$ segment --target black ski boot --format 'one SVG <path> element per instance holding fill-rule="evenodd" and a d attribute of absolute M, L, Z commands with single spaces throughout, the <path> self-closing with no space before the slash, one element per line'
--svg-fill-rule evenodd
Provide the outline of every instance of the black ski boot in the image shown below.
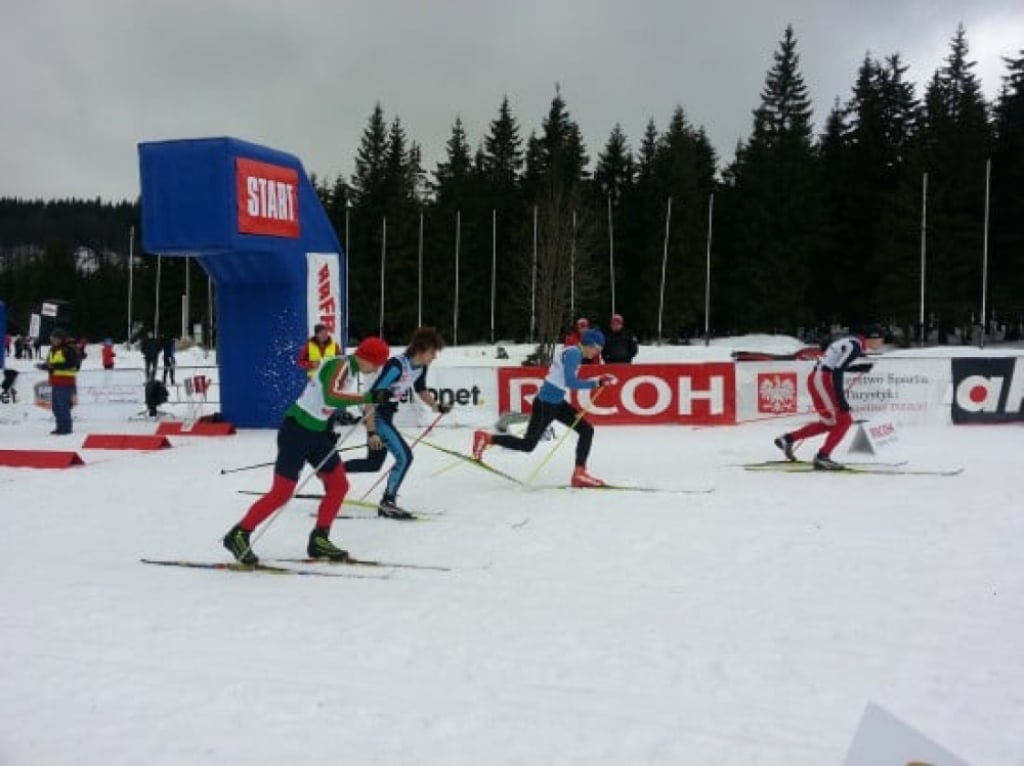
<path fill-rule="evenodd" d="M 813 466 L 815 470 L 832 471 L 840 471 L 845 470 L 845 466 L 832 460 L 829 456 L 819 452 L 816 455 L 813 461 Z"/>
<path fill-rule="evenodd" d="M 234 557 L 239 563 L 250 566 L 254 566 L 259 563 L 259 559 L 251 549 L 250 540 L 250 533 L 236 524 L 223 538 L 223 545 Z"/>
<path fill-rule="evenodd" d="M 797 458 L 795 454 L 792 437 L 788 434 L 785 434 L 777 438 L 774 441 L 775 446 L 781 450 L 787 460 L 793 462 L 797 461 Z"/>
<path fill-rule="evenodd" d="M 416 516 L 398 506 L 393 498 L 385 496 L 380 502 L 378 509 L 378 516 L 396 520 L 409 521 L 414 520 Z"/>
<path fill-rule="evenodd" d="M 336 562 L 343 562 L 348 560 L 349 556 L 348 552 L 335 546 L 329 539 L 329 532 L 327 529 L 315 528 L 310 535 L 307 550 L 309 557 L 317 559 L 323 559 Z"/>

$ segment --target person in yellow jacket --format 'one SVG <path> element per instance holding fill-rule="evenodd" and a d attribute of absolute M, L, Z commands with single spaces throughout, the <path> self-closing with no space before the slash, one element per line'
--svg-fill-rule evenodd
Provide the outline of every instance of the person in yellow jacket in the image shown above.
<path fill-rule="evenodd" d="M 51 390 L 51 405 L 57 427 L 50 434 L 59 435 L 72 433 L 72 424 L 71 411 L 76 391 L 76 377 L 80 363 L 79 356 L 74 344 L 69 342 L 67 333 L 63 329 L 55 328 L 50 332 L 50 349 L 46 361 L 38 364 L 37 368 L 48 371 Z"/>
<path fill-rule="evenodd" d="M 314 332 L 299 352 L 298 365 L 306 370 L 308 378 L 312 379 L 320 365 L 326 360 L 339 355 L 340 349 L 336 341 L 331 337 L 329 329 L 323 324 L 316 324 L 314 328 Z"/>

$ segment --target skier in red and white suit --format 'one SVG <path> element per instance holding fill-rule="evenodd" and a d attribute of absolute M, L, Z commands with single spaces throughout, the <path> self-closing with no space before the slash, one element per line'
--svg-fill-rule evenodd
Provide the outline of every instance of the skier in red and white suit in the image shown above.
<path fill-rule="evenodd" d="M 877 350 L 882 344 L 882 333 L 877 327 L 870 327 L 861 335 L 853 335 L 840 338 L 831 343 L 809 374 L 807 380 L 807 387 L 820 420 L 774 439 L 774 443 L 785 455 L 788 460 L 795 461 L 794 444 L 800 440 L 827 433 L 825 441 L 813 459 L 813 467 L 818 470 L 841 470 L 845 467 L 831 459 L 831 453 L 841 441 L 852 423 L 851 408 L 845 397 L 844 373 L 853 368 L 862 372 L 869 370 L 872 365 L 863 362 L 855 364 L 857 360 L 865 356 L 867 350 Z"/>

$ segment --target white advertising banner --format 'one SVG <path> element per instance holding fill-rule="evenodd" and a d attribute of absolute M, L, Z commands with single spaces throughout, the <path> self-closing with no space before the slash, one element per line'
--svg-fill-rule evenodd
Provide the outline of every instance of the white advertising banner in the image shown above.
<path fill-rule="evenodd" d="M 314 324 L 325 324 L 334 339 L 342 342 L 340 336 L 343 325 L 342 316 L 343 307 L 340 289 L 340 275 L 339 257 L 337 253 L 307 253 L 307 332 L 311 334 Z"/>
<path fill-rule="evenodd" d="M 968 762 L 949 751 L 874 703 L 868 703 L 843 766 L 956 766 L 969 766 Z"/>
<path fill-rule="evenodd" d="M 440 401 L 453 404 L 453 410 L 444 417 L 439 425 L 458 426 L 492 427 L 498 415 L 497 369 L 492 367 L 430 367 L 427 372 L 426 385 Z M 411 403 L 406 399 L 400 404 L 395 423 L 402 428 L 425 427 L 438 416 L 419 401 L 419 397 L 415 395 L 416 403 Z"/>
<path fill-rule="evenodd" d="M 873 370 L 862 374 L 850 373 L 845 374 L 846 395 L 855 417 L 873 420 L 891 420 L 902 425 L 944 425 L 950 422 L 947 392 L 951 384 L 951 370 L 949 359 L 881 358 L 873 360 Z M 806 386 L 806 377 L 814 366 L 814 362 L 780 361 L 759 361 L 736 363 L 737 399 L 737 421 L 741 423 L 783 417 L 814 417 L 813 405 Z"/>

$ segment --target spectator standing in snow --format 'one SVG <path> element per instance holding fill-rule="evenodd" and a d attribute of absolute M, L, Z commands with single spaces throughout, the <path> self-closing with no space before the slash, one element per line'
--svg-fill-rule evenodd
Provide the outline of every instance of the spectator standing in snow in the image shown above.
<path fill-rule="evenodd" d="M 298 360 L 298 365 L 306 371 L 308 377 L 312 378 L 323 361 L 337 356 L 340 352 L 339 344 L 331 337 L 329 329 L 323 324 L 316 324 L 312 335 L 303 346 L 299 353 Z"/>
<path fill-rule="evenodd" d="M 580 317 L 576 322 L 574 326 L 564 338 L 563 345 L 568 348 L 569 347 L 579 345 L 583 334 L 589 327 L 589 320 L 584 317 Z"/>
<path fill-rule="evenodd" d="M 116 353 L 111 339 L 108 338 L 104 340 L 101 350 L 101 359 L 102 365 L 105 370 L 111 370 L 114 368 Z"/>
<path fill-rule="evenodd" d="M 141 342 L 141 351 L 144 359 L 145 373 L 145 378 L 147 382 L 155 379 L 161 347 L 160 342 L 151 331 Z"/>
<path fill-rule="evenodd" d="M 606 340 L 605 345 L 602 351 L 602 356 L 605 363 L 610 364 L 631 364 L 638 352 L 638 341 L 634 334 L 624 328 L 624 320 L 621 314 L 613 314 L 610 320 L 610 330 L 605 334 Z"/>
<path fill-rule="evenodd" d="M 62 329 L 56 328 L 51 331 L 49 352 L 46 361 L 35 365 L 40 369 L 48 371 L 51 391 L 51 406 L 57 427 L 50 434 L 57 435 L 72 434 L 72 420 L 71 413 L 76 392 L 76 378 L 80 362 L 75 346 L 69 340 L 69 335 Z"/>
<path fill-rule="evenodd" d="M 172 335 L 163 341 L 163 382 L 166 386 L 169 377 L 171 386 L 175 385 L 175 377 L 176 359 L 175 355 L 176 349 L 176 341 Z"/>

